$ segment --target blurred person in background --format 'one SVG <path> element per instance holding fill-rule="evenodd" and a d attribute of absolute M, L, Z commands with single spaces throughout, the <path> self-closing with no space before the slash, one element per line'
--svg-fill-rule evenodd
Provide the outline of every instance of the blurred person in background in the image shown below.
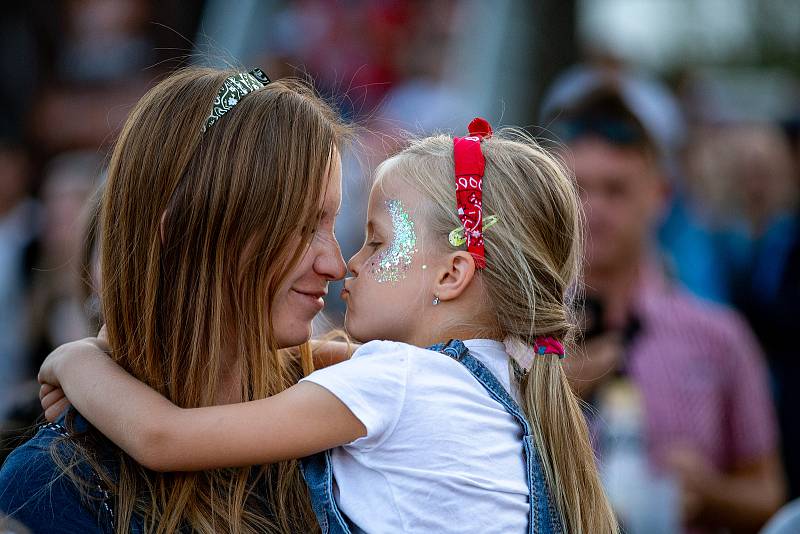
<path fill-rule="evenodd" d="M 85 152 L 66 153 L 56 158 L 47 168 L 37 204 L 35 220 L 26 221 L 28 234 L 35 228 L 35 236 L 29 236 L 20 270 L 24 275 L 17 287 L 18 299 L 3 300 L 6 305 L 15 305 L 12 317 L 3 316 L 0 325 L 7 327 L 18 326 L 13 332 L 4 332 L 5 344 L 15 341 L 19 346 L 16 353 L 0 352 L 0 365 L 5 365 L 9 372 L 3 376 L 11 385 L 6 390 L 9 397 L 0 428 L 0 440 L 9 440 L 3 445 L 13 445 L 13 437 L 32 428 L 40 414 L 35 376 L 38 367 L 52 347 L 96 332 L 98 327 L 90 328 L 88 311 L 84 307 L 87 298 L 79 273 L 85 261 L 80 257 L 87 224 L 86 201 L 94 186 L 102 161 L 99 153 Z M 5 458 L 6 450 L 0 448 L 0 462 Z M 7 254 L 10 249 L 0 246 Z"/>
<path fill-rule="evenodd" d="M 745 315 L 766 353 L 781 434 L 781 444 L 790 498 L 800 497 L 800 464 L 796 450 L 800 450 L 800 434 L 795 423 L 797 407 L 800 403 L 796 385 L 800 383 L 800 365 L 795 356 L 797 352 L 791 333 L 800 328 L 800 219 L 799 205 L 800 172 L 791 137 L 774 124 L 744 122 L 698 125 L 688 153 L 688 173 L 694 203 L 703 209 L 726 267 L 725 274 L 733 302 Z"/>
<path fill-rule="evenodd" d="M 31 357 L 27 359 L 24 371 L 17 379 L 5 419 L 0 426 L 0 465 L 14 447 L 22 443 L 41 419 L 41 407 L 38 394 L 39 385 L 35 378 L 36 366 L 42 361 L 55 337 L 49 338 L 50 334 L 64 333 L 64 327 L 59 324 L 59 320 L 81 332 L 96 333 L 102 324 L 98 291 L 100 286 L 99 271 L 99 252 L 97 245 L 99 201 L 103 190 L 100 186 L 89 202 L 80 207 L 80 215 L 59 209 L 62 214 L 71 215 L 60 222 L 66 226 L 57 232 L 65 233 L 71 243 L 77 244 L 78 248 L 60 246 L 66 254 L 66 264 L 47 269 L 32 269 L 26 319 L 30 329 L 28 337 Z M 33 251 L 43 248 L 38 240 L 31 245 Z M 78 199 L 73 195 L 67 195 L 67 204 Z M 82 198 L 83 192 L 80 186 L 75 193 Z M 55 224 L 51 213 L 49 225 Z M 63 313 L 53 313 L 60 306 Z M 30 256 L 40 256 L 39 252 L 32 252 Z M 80 268 L 74 269 L 79 262 Z M 42 218 L 49 218 L 46 213 Z M 91 160 L 97 161 L 94 155 Z"/>
<path fill-rule="evenodd" d="M 38 234 L 40 215 L 38 203 L 29 196 L 30 182 L 30 163 L 27 152 L 20 144 L 9 141 L 0 140 L 0 423 L 4 420 L 13 402 L 19 395 L 18 385 L 28 376 L 33 376 L 27 358 L 28 354 L 26 313 L 31 282 L 30 273 L 32 250 Z"/>
<path fill-rule="evenodd" d="M 609 493 L 628 532 L 715 532 L 719 527 L 752 531 L 764 523 L 783 501 L 784 494 L 774 417 L 762 354 L 746 323 L 731 310 L 694 298 L 671 277 L 659 252 L 656 231 L 667 207 L 669 184 L 657 143 L 635 111 L 635 105 L 614 76 L 598 76 L 546 113 L 546 122 L 566 145 L 565 158 L 575 173 L 587 216 L 586 313 L 591 327 L 586 334 L 585 357 L 570 361 L 571 379 L 578 392 L 597 403 L 605 422 L 595 421 L 597 443 Z M 665 511 L 673 505 L 683 527 Z"/>
<path fill-rule="evenodd" d="M 130 109 L 162 73 L 183 63 L 191 52 L 191 43 L 184 35 L 193 35 L 204 2 L 182 2 L 176 0 L 66 0 L 53 3 L 52 10 L 58 14 L 57 20 L 42 30 L 40 39 L 48 42 L 46 68 L 38 81 L 27 126 L 39 152 L 48 157 L 65 150 L 106 148 L 121 126 Z M 54 18 L 51 13 L 32 13 L 27 16 L 42 26 L 40 21 Z"/>
<path fill-rule="evenodd" d="M 82 333 L 85 318 L 75 291 L 81 224 L 75 217 L 86 191 L 85 179 L 94 180 L 99 169 L 87 160 L 101 160 L 132 105 L 163 72 L 184 62 L 193 45 L 184 35 L 193 36 L 205 2 L 173 0 L 46 0 L 4 5 L 0 26 L 0 96 L 5 105 L 0 118 L 0 460 L 8 453 L 21 429 L 29 429 L 37 416 L 34 373 L 41 360 L 55 345 Z M 81 165 L 94 167 L 80 171 Z"/>
<path fill-rule="evenodd" d="M 700 125 L 695 127 L 687 153 L 687 185 L 690 201 L 712 232 L 721 261 L 720 273 L 724 278 L 734 304 L 741 305 L 744 289 L 753 284 L 771 294 L 775 291 L 778 264 L 783 261 L 773 253 L 765 255 L 758 249 L 766 242 L 771 249 L 777 242 L 786 243 L 794 227 L 794 211 L 797 205 L 798 186 L 794 162 L 789 143 L 778 127 L 769 124 L 725 123 L 718 125 Z M 752 272 L 757 261 L 759 274 Z"/>
<path fill-rule="evenodd" d="M 761 225 L 753 228 L 751 253 L 744 273 L 736 287 L 736 303 L 749 320 L 765 349 L 770 367 L 779 422 L 782 434 L 782 448 L 791 498 L 800 498 L 800 428 L 797 424 L 800 399 L 800 365 L 794 334 L 800 330 L 800 199 L 797 192 L 800 187 L 800 144 L 798 137 L 790 138 L 791 144 L 774 132 L 768 136 L 751 136 L 746 146 L 741 146 L 735 159 L 741 161 L 739 169 L 742 189 L 757 190 L 760 183 L 763 191 L 750 195 L 758 200 L 763 199 L 756 207 L 766 204 L 768 209 Z"/>
<path fill-rule="evenodd" d="M 48 165 L 40 193 L 42 205 L 42 227 L 36 268 L 33 273 L 33 289 L 31 294 L 30 333 L 33 352 L 31 366 L 34 372 L 51 348 L 97 332 L 89 329 L 88 318 L 84 306 L 85 300 L 81 286 L 83 259 L 81 253 L 86 232 L 87 202 L 96 186 L 103 162 L 102 154 L 94 151 L 73 151 L 60 154 Z"/>
<path fill-rule="evenodd" d="M 601 55 L 590 65 L 577 65 L 563 72 L 543 99 L 540 116 L 546 135 L 559 111 L 583 96 L 588 89 L 605 80 L 614 80 L 630 105 L 635 108 L 638 119 L 646 129 L 657 152 L 658 163 L 670 185 L 670 194 L 659 222 L 657 236 L 661 248 L 673 274 L 691 292 L 703 298 L 721 302 L 729 302 L 728 287 L 720 276 L 719 257 L 711 234 L 688 200 L 680 161 L 686 145 L 686 126 L 679 102 L 664 84 L 643 72 L 634 70 L 615 57 Z"/>

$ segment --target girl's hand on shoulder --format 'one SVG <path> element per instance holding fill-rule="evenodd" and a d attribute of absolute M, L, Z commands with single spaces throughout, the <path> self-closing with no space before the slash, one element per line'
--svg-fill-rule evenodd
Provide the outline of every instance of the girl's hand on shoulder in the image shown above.
<path fill-rule="evenodd" d="M 77 361 L 89 357 L 102 358 L 107 357 L 108 346 L 104 338 L 97 338 L 89 337 L 59 346 L 50 353 L 41 366 L 37 378 L 42 387 L 40 389 L 40 400 L 47 419 L 52 422 L 69 406 L 69 400 L 65 397 L 61 387 L 60 377 L 65 366 L 78 365 Z M 105 331 L 100 331 L 102 337 Z"/>
<path fill-rule="evenodd" d="M 69 365 L 74 361 L 88 357 L 104 357 L 108 348 L 107 344 L 99 338 L 89 337 L 83 339 L 63 344 L 52 351 L 47 357 L 40 368 L 37 379 L 40 384 L 48 384 L 56 387 L 60 387 L 59 377 L 64 365 Z"/>
<path fill-rule="evenodd" d="M 54 422 L 60 417 L 63 412 L 69 408 L 70 404 L 63 391 L 60 387 L 56 387 L 46 383 L 41 385 L 39 394 L 40 402 L 44 411 L 45 418 L 50 422 Z"/>

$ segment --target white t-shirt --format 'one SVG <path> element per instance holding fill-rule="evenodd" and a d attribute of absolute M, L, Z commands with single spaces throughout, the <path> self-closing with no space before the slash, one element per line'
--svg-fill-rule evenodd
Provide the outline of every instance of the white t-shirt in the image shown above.
<path fill-rule="evenodd" d="M 462 364 L 443 354 L 398 342 L 374 341 L 361 346 L 350 360 L 315 372 L 304 379 L 324 387 L 340 399 L 366 427 L 367 435 L 332 451 L 332 465 L 336 484 L 335 496 L 341 510 L 359 530 L 369 533 L 404 532 L 458 533 L 471 532 L 523 533 L 527 531 L 529 506 L 521 426 L 485 389 Z M 501 342 L 479 339 L 464 341 L 471 353 L 491 370 L 509 392 L 508 357 Z"/>

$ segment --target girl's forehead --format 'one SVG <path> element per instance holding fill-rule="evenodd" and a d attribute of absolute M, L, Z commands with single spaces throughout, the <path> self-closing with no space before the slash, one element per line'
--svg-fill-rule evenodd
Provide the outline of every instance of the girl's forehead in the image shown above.
<path fill-rule="evenodd" d="M 388 216 L 386 208 L 388 202 L 397 200 L 401 202 L 409 212 L 413 214 L 416 210 L 419 195 L 414 194 L 412 190 L 403 180 L 391 175 L 383 175 L 374 183 L 371 191 L 369 203 L 369 212 L 371 216 Z"/>

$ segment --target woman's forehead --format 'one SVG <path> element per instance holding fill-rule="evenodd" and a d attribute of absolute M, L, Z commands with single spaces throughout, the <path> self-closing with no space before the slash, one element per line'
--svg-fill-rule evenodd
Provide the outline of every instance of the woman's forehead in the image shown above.
<path fill-rule="evenodd" d="M 342 172 L 341 163 L 338 155 L 338 151 L 334 151 L 328 164 L 327 173 L 327 181 L 323 208 L 327 211 L 337 212 L 342 199 Z"/>

